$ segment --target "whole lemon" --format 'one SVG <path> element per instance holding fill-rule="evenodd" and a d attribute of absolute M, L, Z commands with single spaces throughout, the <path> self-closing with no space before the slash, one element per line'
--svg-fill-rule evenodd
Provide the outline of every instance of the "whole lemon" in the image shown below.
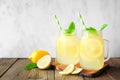
<path fill-rule="evenodd" d="M 49 54 L 47 51 L 43 50 L 36 50 L 32 52 L 32 54 L 27 58 L 30 59 L 33 63 L 37 63 L 37 61 L 41 58 L 46 55 L 50 55 Z"/>

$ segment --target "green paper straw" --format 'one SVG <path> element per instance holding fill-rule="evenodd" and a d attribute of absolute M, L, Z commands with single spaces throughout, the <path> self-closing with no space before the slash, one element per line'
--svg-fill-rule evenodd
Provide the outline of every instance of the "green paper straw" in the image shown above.
<path fill-rule="evenodd" d="M 58 19 L 57 20 L 57 16 L 55 14 L 54 18 L 59 27 L 60 30 L 62 30 L 62 28 Z"/>
<path fill-rule="evenodd" d="M 78 15 L 80 19 L 82 26 L 84 26 L 84 28 L 86 28 L 85 23 L 83 19 L 81 14 L 80 13 L 79 11 Z"/>

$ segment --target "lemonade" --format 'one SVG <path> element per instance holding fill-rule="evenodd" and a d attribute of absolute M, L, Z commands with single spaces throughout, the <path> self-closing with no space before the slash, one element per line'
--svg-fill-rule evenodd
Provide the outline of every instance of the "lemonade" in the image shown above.
<path fill-rule="evenodd" d="M 80 50 L 80 63 L 81 67 L 85 69 L 86 70 L 99 70 L 104 66 L 104 62 L 108 60 L 109 59 L 109 55 L 107 58 L 107 59 L 104 60 L 105 47 L 105 43 L 103 37 L 102 39 L 102 35 L 101 33 L 107 26 L 107 24 L 103 24 L 99 30 L 98 30 L 93 27 L 86 27 L 86 26 L 80 13 L 79 12 L 79 17 L 81 21 L 83 27 L 84 27 L 80 41 L 80 48 L 79 46 Z"/>
<path fill-rule="evenodd" d="M 60 36 L 57 38 L 56 45 L 56 53 L 57 51 L 56 56 L 57 62 L 59 62 L 61 64 L 66 65 L 73 64 L 77 64 L 79 61 L 79 41 L 75 33 L 75 25 L 73 21 L 70 23 L 67 29 L 63 29 L 63 27 L 61 27 L 61 26 L 56 16 L 54 17 L 59 27 L 60 32 Z"/>
<path fill-rule="evenodd" d="M 75 64 L 79 62 L 79 47 L 78 43 L 79 45 L 79 40 L 78 40 L 76 35 L 74 34 L 69 35 L 61 34 L 57 39 L 56 45 L 57 51 L 56 58 L 59 63 L 66 65 L 71 64 Z"/>
<path fill-rule="evenodd" d="M 104 64 L 104 41 L 101 35 L 100 35 L 96 33 L 92 33 L 85 31 L 84 31 L 82 35 L 82 37 L 80 41 L 80 63 L 83 68 L 87 70 L 98 70 L 102 68 Z"/>

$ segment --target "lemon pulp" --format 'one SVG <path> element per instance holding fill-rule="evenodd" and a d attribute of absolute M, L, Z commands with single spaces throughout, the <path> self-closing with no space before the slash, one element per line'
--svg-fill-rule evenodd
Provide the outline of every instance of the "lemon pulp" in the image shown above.
<path fill-rule="evenodd" d="M 38 68 L 43 69 L 45 69 L 49 67 L 51 63 L 52 60 L 50 55 L 46 55 L 44 56 L 40 59 L 38 60 L 37 64 Z"/>

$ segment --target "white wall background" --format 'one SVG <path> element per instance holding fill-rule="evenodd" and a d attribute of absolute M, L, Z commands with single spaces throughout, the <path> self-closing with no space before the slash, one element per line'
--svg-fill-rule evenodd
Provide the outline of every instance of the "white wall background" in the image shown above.
<path fill-rule="evenodd" d="M 39 49 L 43 49 L 49 51 L 53 57 L 55 57 L 56 51 L 55 46 L 55 42 L 56 38 L 59 34 L 57 26 L 53 18 L 54 15 L 56 14 L 64 27 L 68 25 L 70 21 L 74 20 L 76 24 L 78 33 L 79 38 L 82 28 L 79 23 L 79 20 L 77 16 L 78 11 L 80 11 L 84 17 L 84 19 L 86 23 L 86 25 L 90 26 L 94 26 L 98 28 L 104 23 L 108 23 L 109 25 L 107 29 L 103 32 L 104 38 L 108 39 L 110 42 L 110 53 L 112 57 L 120 57 L 120 30 L 120 0 L 0 0 L 0 57 L 28 57 L 31 53 L 34 50 Z"/>

